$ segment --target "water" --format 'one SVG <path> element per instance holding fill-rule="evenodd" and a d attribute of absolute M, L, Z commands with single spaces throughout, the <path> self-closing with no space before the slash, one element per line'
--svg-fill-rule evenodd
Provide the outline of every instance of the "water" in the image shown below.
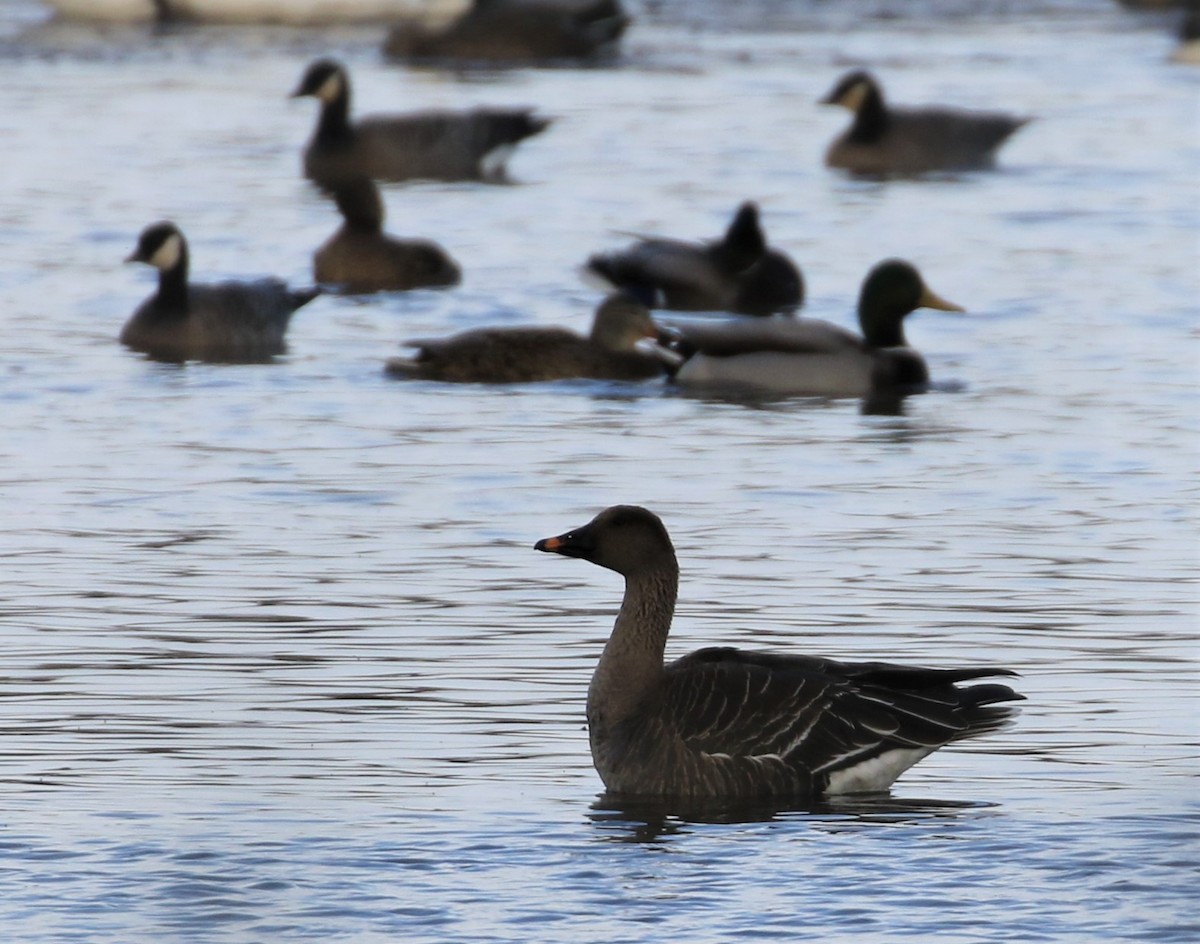
<path fill-rule="evenodd" d="M 626 67 L 457 76 L 384 67 L 372 31 L 66 29 L 42 27 L 39 7 L 19 0 L 4 9 L 0 290 L 0 476 L 3 498 L 0 912 L 8 941 L 915 941 L 1193 941 L 1200 938 L 1197 880 L 1196 314 L 1200 71 L 1169 65 L 1166 27 L 1103 3 L 1009 4 L 853 19 L 886 5 L 758 4 L 729 31 L 714 30 L 718 8 L 670 4 L 631 32 Z M 611 573 L 532 552 L 532 544 L 620 501 L 646 503 L 666 519 L 684 572 L 672 654 L 719 643 L 928 664 L 991 663 L 1019 668 L 1027 704 L 1015 728 L 925 760 L 885 800 L 732 816 L 604 806 L 587 749 L 583 693 L 621 591 Z M 499 322 L 586 325 L 598 296 L 577 277 L 581 260 L 637 231 L 700 237 L 718 233 L 744 198 L 760 201 L 769 238 L 797 258 L 810 286 L 807 314 L 849 324 L 860 278 L 880 257 L 903 255 L 968 316 L 919 312 L 908 333 L 945 389 L 907 401 L 901 416 L 865 416 L 854 402 L 725 402 L 643 385 L 572 383 L 495 389 L 386 382 L 379 367 L 403 339 Z M 297 315 L 288 358 L 261 366 L 152 365 L 113 341 L 153 276 L 119 266 L 144 224 L 167 215 L 186 230 L 198 279 L 274 273 L 301 284 L 336 216 L 297 175 L 313 103 L 284 100 L 310 58 L 331 52 L 351 65 L 359 112 L 426 105 L 535 104 L 558 123 L 514 156 L 516 186 L 420 185 L 387 189 L 390 231 L 438 239 L 465 267 L 460 289 L 365 299 L 322 297 Z M 873 64 L 894 101 L 944 101 L 1038 115 L 1004 150 L 999 173 L 939 181 L 863 184 L 824 171 L 819 156 L 846 117 L 812 104 L 847 66 Z"/>

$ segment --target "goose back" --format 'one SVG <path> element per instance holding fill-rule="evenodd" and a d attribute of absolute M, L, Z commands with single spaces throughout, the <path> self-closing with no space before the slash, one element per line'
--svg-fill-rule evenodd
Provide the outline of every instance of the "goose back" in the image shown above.
<path fill-rule="evenodd" d="M 384 46 L 385 55 L 405 61 L 501 65 L 593 60 L 611 54 L 630 21 L 617 0 L 477 0 L 472 6 L 453 22 L 440 28 L 430 28 L 415 20 L 398 24 L 389 34 Z"/>

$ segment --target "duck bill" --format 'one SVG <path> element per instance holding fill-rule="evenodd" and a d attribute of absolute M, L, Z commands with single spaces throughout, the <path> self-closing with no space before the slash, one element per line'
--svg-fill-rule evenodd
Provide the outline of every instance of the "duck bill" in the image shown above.
<path fill-rule="evenodd" d="M 951 312 L 966 312 L 965 308 L 942 298 L 926 287 L 923 289 L 919 304 L 919 307 L 927 308 Z"/>

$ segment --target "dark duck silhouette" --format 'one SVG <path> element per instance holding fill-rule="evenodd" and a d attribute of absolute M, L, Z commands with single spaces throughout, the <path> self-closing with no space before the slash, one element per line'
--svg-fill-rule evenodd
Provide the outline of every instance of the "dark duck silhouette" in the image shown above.
<path fill-rule="evenodd" d="M 722 238 L 705 244 L 664 238 L 643 239 L 624 250 L 594 255 L 588 260 L 587 269 L 617 288 L 630 290 L 651 300 L 651 307 L 676 310 L 721 311 L 760 316 L 793 311 L 803 303 L 804 285 L 800 271 L 785 254 L 769 247 L 761 226 L 758 207 L 752 202 L 742 203 Z"/>
<path fill-rule="evenodd" d="M 344 220 L 343 225 L 314 253 L 314 277 L 318 282 L 337 285 L 343 292 L 358 293 L 406 290 L 425 287 L 444 287 L 458 284 L 461 278 L 460 268 L 441 246 L 429 240 L 396 238 L 383 232 L 384 208 L 378 188 L 370 178 L 358 177 L 336 183 L 332 188 L 332 196 Z"/>

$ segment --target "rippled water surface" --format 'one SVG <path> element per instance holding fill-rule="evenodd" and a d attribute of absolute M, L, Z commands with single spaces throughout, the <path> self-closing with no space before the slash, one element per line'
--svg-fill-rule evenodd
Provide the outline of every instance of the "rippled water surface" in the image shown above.
<path fill-rule="evenodd" d="M 1200 70 L 1170 65 L 1168 26 L 1100 2 L 934 7 L 889 18 L 882 4 L 753 4 L 720 30 L 720 8 L 668 3 L 634 27 L 620 68 L 457 75 L 383 65 L 375 31 L 73 29 L 47 25 L 37 5 L 16 0 L 3 13 L 0 409 L 0 628 L 0 856 L 3 938 L 14 941 L 1075 941 L 1197 941 L 1196 461 Z M 616 502 L 646 503 L 666 519 L 682 560 L 681 604 L 669 652 L 720 643 L 929 664 L 1012 665 L 1029 700 L 1016 727 L 923 761 L 884 799 L 805 810 L 721 813 L 606 807 L 588 754 L 582 699 L 621 592 L 614 574 L 532 552 L 532 544 Z M 715 236 L 744 198 L 759 200 L 769 236 L 805 269 L 811 315 L 850 324 L 859 280 L 877 259 L 903 255 L 968 316 L 918 312 L 908 332 L 942 386 L 891 416 L 864 415 L 856 402 L 734 402 L 680 395 L 660 385 L 569 383 L 501 388 L 387 382 L 379 369 L 403 339 L 494 323 L 587 324 L 598 295 L 576 271 L 589 252 L 623 243 L 627 232 Z M 360 111 L 494 103 L 535 104 L 557 123 L 515 154 L 512 187 L 419 184 L 386 190 L 390 231 L 440 240 L 465 268 L 461 288 L 363 299 L 323 296 L 296 316 L 288 357 L 259 366 L 158 366 L 120 348 L 113 337 L 154 279 L 119 264 L 145 223 L 170 216 L 188 233 L 197 278 L 275 273 L 302 284 L 336 216 L 297 173 L 314 106 L 285 99 L 310 57 L 336 53 L 351 66 Z M 876 67 L 893 99 L 994 107 L 1038 116 L 1004 151 L 998 173 L 929 181 L 854 182 L 824 170 L 820 154 L 846 118 L 813 104 L 847 66 Z"/>

